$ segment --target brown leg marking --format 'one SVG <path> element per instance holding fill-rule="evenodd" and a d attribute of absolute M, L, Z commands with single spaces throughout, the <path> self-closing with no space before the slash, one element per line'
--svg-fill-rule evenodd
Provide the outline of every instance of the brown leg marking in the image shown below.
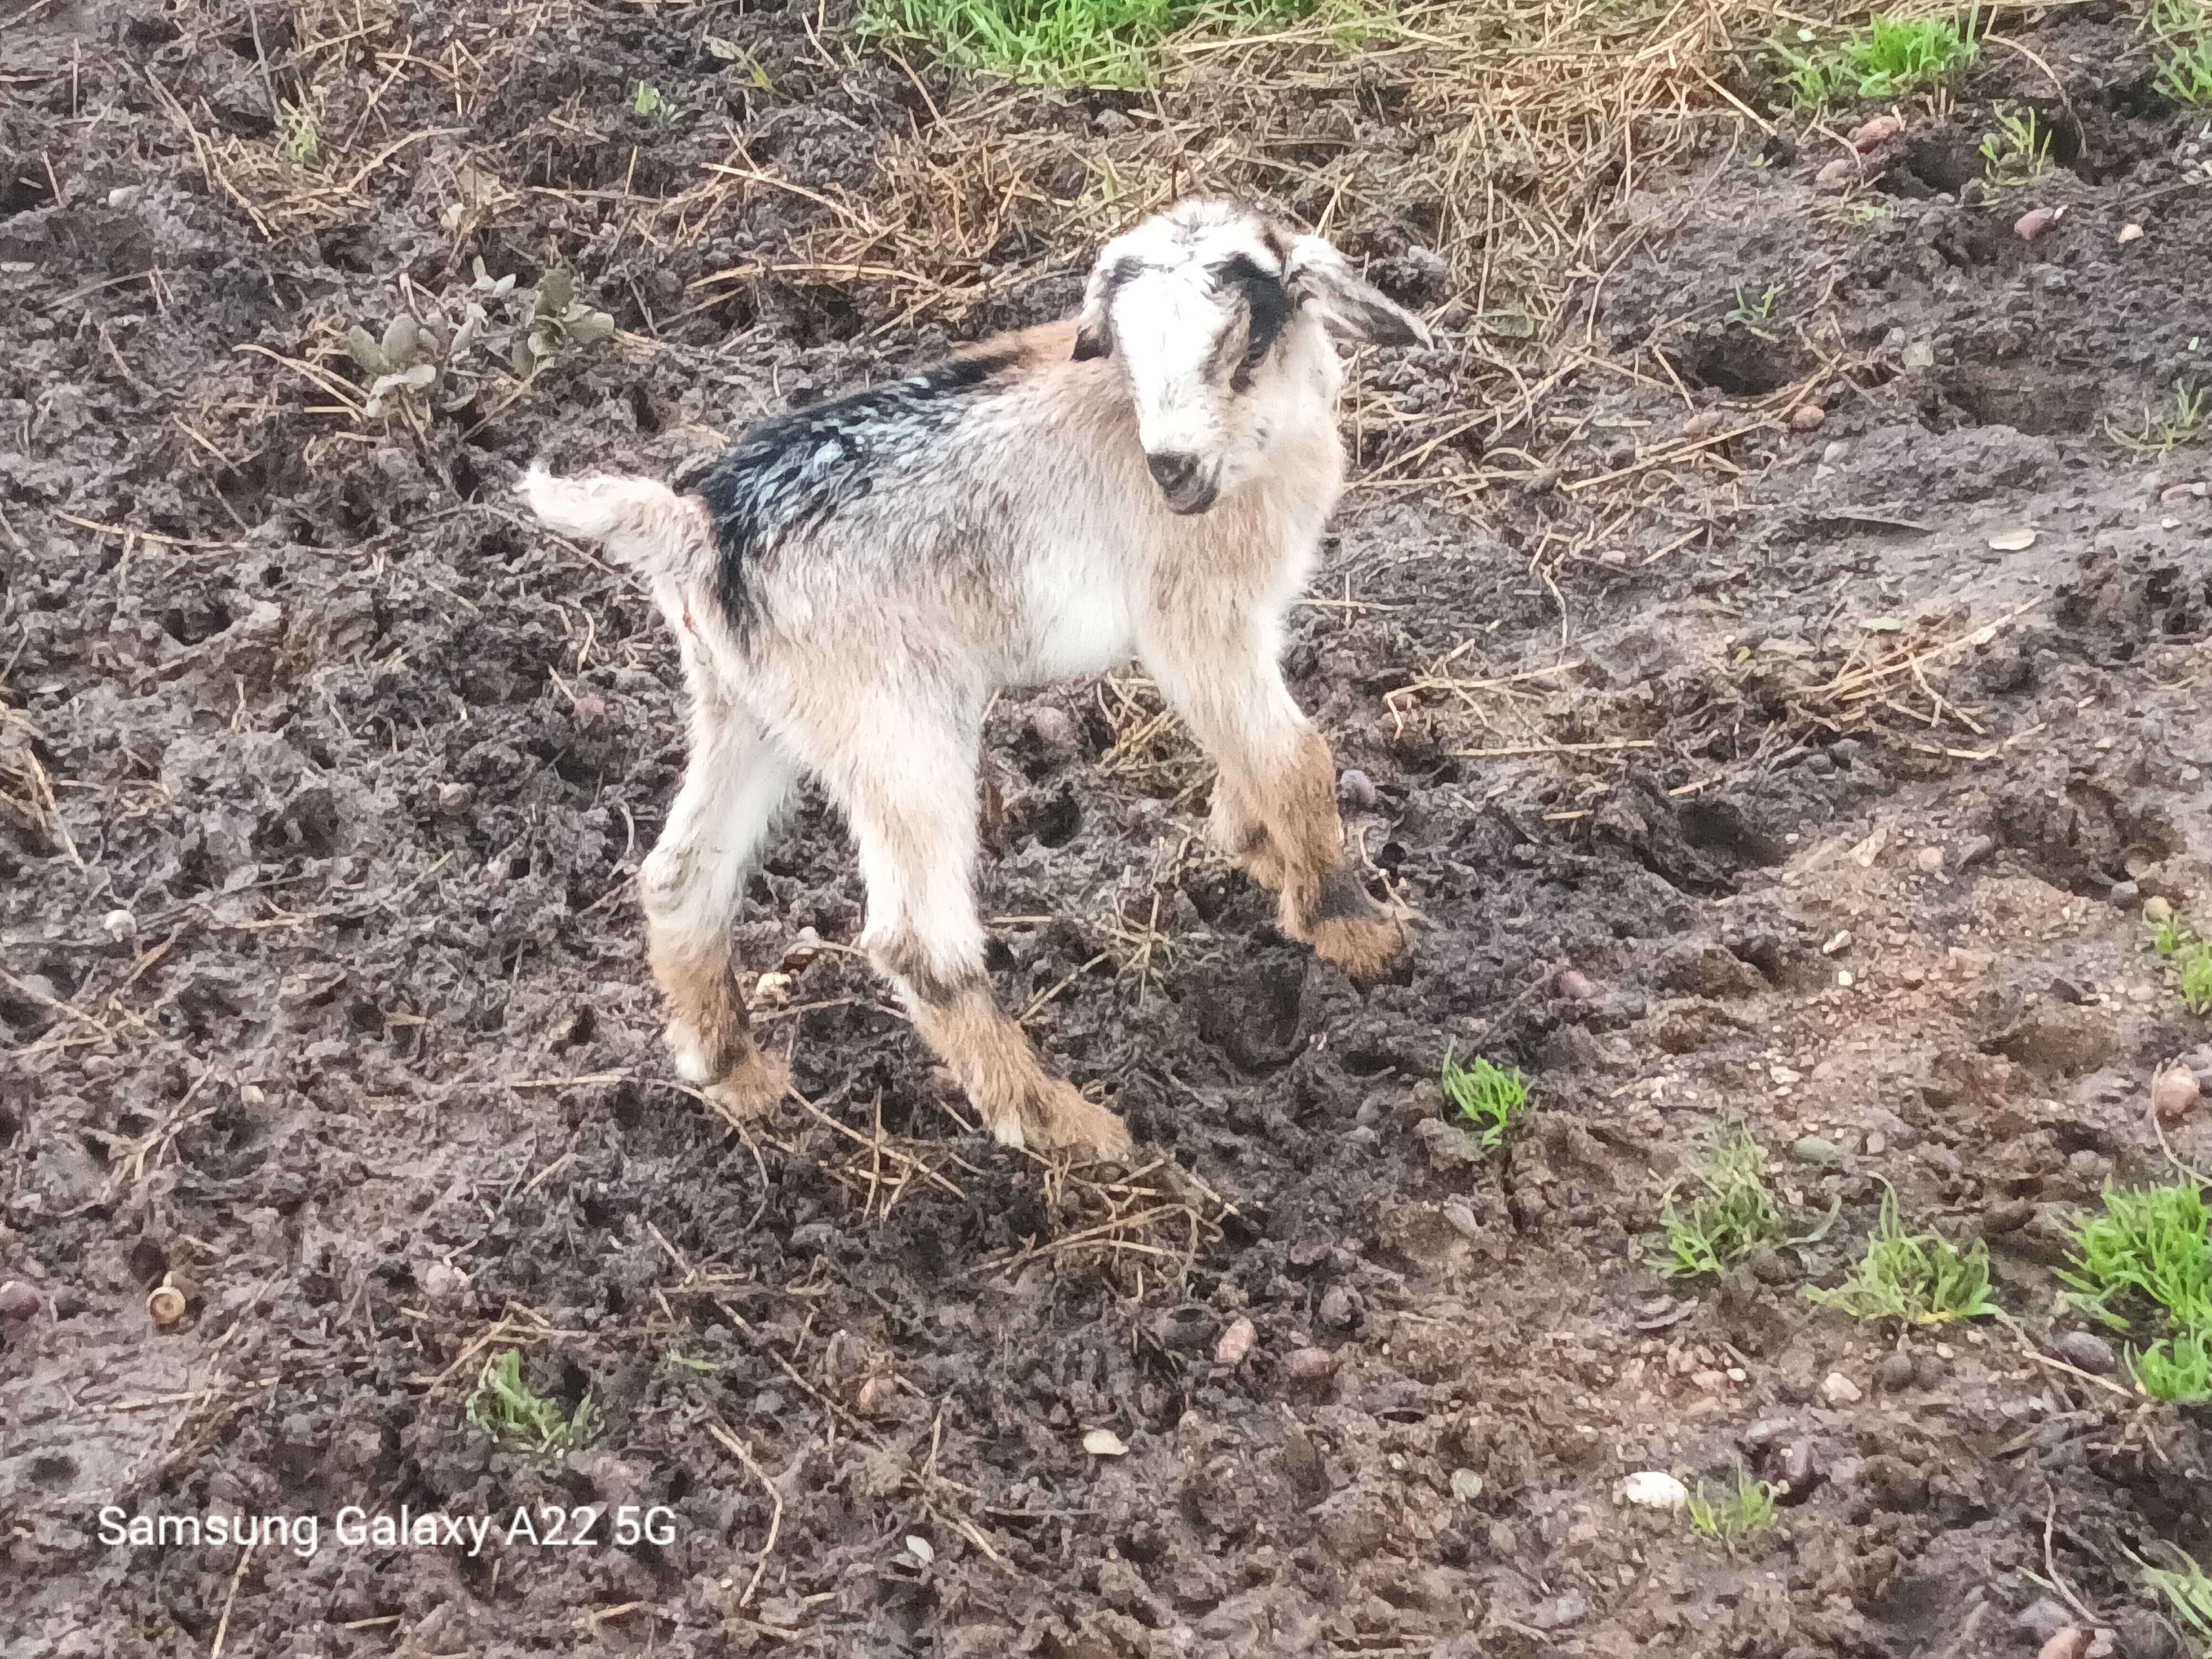
<path fill-rule="evenodd" d="M 659 915 L 650 915 L 648 945 L 651 965 L 670 1009 L 667 1037 L 679 1077 L 718 1099 L 736 1116 L 755 1116 L 769 1111 L 782 1096 L 789 1078 L 787 1064 L 761 1051 L 750 1029 L 747 1010 L 735 978 L 736 965 L 726 933 L 710 942 Z"/>
<path fill-rule="evenodd" d="M 988 983 L 980 978 L 949 986 L 900 972 L 896 963 L 902 954 L 894 949 L 878 952 L 879 965 L 900 987 L 919 1033 L 956 1076 L 988 1129 L 1003 1145 L 1042 1151 L 1066 1149 L 1102 1161 L 1127 1161 L 1133 1142 L 1121 1118 L 1047 1073 L 1020 1027 L 994 1004 Z"/>
<path fill-rule="evenodd" d="M 1408 947 L 1403 922 L 1373 902 L 1347 862 L 1335 795 L 1334 764 L 1326 740 L 1310 728 L 1299 736 L 1295 761 L 1267 783 L 1271 787 L 1260 808 L 1268 853 L 1245 863 L 1249 872 L 1279 891 L 1279 926 L 1286 935 L 1310 943 L 1319 957 L 1339 965 L 1354 978 L 1375 978 Z"/>
<path fill-rule="evenodd" d="M 760 1053 L 736 981 L 731 935 L 747 869 L 791 785 L 791 767 L 723 697 L 690 651 L 685 659 L 694 699 L 690 763 L 661 836 L 641 870 L 641 895 L 647 919 L 649 959 L 669 1008 L 667 1038 L 679 1077 L 714 1095 L 732 1112 L 746 1116 L 769 1109 L 784 1091 L 787 1067 Z"/>

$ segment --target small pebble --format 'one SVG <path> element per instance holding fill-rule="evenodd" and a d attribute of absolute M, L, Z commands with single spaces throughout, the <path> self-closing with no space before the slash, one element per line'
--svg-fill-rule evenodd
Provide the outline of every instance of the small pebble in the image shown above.
<path fill-rule="evenodd" d="M 1947 963 L 1950 970 L 1963 980 L 1977 980 L 1986 975 L 1995 964 L 1995 955 L 1991 952 L 1953 945 L 1947 950 Z"/>
<path fill-rule="evenodd" d="M 1097 1429 L 1085 1433 L 1083 1438 L 1083 1449 L 1092 1455 L 1104 1457 L 1119 1457 L 1126 1455 L 1128 1448 L 1114 1431 L 1105 1429 Z"/>
<path fill-rule="evenodd" d="M 2060 1358 L 2084 1371 L 2099 1376 L 2110 1375 L 2118 1370 L 2118 1361 L 2111 1345 L 2091 1331 L 2077 1330 L 2068 1334 L 2054 1343 L 2054 1351 Z"/>
<path fill-rule="evenodd" d="M 1816 1136 L 1805 1136 L 1793 1144 L 1791 1154 L 1800 1161 L 1824 1168 L 1838 1168 L 1844 1163 L 1845 1156 L 1843 1148 L 1832 1141 Z"/>
<path fill-rule="evenodd" d="M 1802 1438 L 1791 1443 L 1783 1459 L 1783 1478 L 1793 1495 L 1802 1496 L 1817 1482 L 1819 1464 L 1812 1440 Z"/>
<path fill-rule="evenodd" d="M 2185 1065 L 2176 1064 L 2158 1073 L 2153 1083 L 2152 1099 L 2154 1113 L 2161 1123 L 2170 1126 L 2179 1122 L 2195 1108 L 2201 1094 L 2201 1085 L 2191 1070 Z"/>
<path fill-rule="evenodd" d="M 1319 1309 L 1320 1318 L 1324 1324 L 1336 1329 L 1346 1329 L 1357 1322 L 1359 1314 L 1350 1293 L 1343 1285 L 1332 1286 L 1322 1297 Z"/>
<path fill-rule="evenodd" d="M 1897 1350 L 1886 1356 L 1877 1369 L 1877 1381 L 1884 1390 L 1893 1392 L 1912 1385 L 1915 1373 L 1915 1362 L 1911 1353 Z"/>
<path fill-rule="evenodd" d="M 1316 1347 L 1304 1347 L 1292 1351 L 1285 1359 L 1285 1370 L 1289 1376 L 1297 1381 L 1319 1381 L 1333 1376 L 1340 1365 L 1336 1353 Z"/>
<path fill-rule="evenodd" d="M 1597 994 L 1597 988 L 1588 976 L 1575 969 L 1571 969 L 1561 971 L 1555 982 L 1556 994 L 1561 1000 L 1577 1001 L 1592 1000 Z"/>
<path fill-rule="evenodd" d="M 1528 1623 L 1539 1632 L 1548 1632 L 1575 1625 L 1585 1618 L 1589 1610 L 1588 1600 L 1579 1592 L 1571 1591 L 1539 1604 L 1528 1615 Z"/>
<path fill-rule="evenodd" d="M 1029 710 L 1025 721 L 1028 731 L 1041 747 L 1048 753 L 1064 753 L 1073 750 L 1078 745 L 1078 732 L 1074 720 L 1065 710 L 1048 704 L 1038 704 Z"/>
<path fill-rule="evenodd" d="M 42 1300 L 31 1286 L 17 1280 L 10 1280 L 0 1285 L 0 1317 L 19 1320 L 33 1317 L 41 1310 Z"/>
<path fill-rule="evenodd" d="M 2170 902 L 2162 896 L 2154 896 L 2145 900 L 2142 908 L 2142 915 L 2147 923 L 2164 923 L 2171 921 L 2173 914 Z"/>
<path fill-rule="evenodd" d="M 2124 246 L 2141 239 L 2145 234 L 2142 227 L 2139 223 L 2130 222 L 2123 227 L 2117 237 L 2118 243 Z"/>
<path fill-rule="evenodd" d="M 1372 811 L 1378 803 L 1380 797 L 1376 787 L 1366 773 L 1358 769 L 1346 769 L 1340 775 L 1338 785 L 1338 799 L 1342 805 L 1356 811 Z"/>
<path fill-rule="evenodd" d="M 118 942 L 127 939 L 137 932 L 137 925 L 135 918 L 130 911 L 118 908 L 107 913 L 102 917 L 101 928 L 112 939 Z"/>
<path fill-rule="evenodd" d="M 1815 176 L 1815 184 L 1825 186 L 1843 183 L 1855 177 L 1859 171 L 1860 164 L 1856 156 L 1838 158 L 1823 166 Z"/>
<path fill-rule="evenodd" d="M 1215 1346 L 1214 1360 L 1218 1364 L 1233 1367 L 1240 1364 L 1250 1352 L 1256 1340 L 1256 1328 L 1249 1317 L 1239 1316 L 1223 1331 Z"/>
<path fill-rule="evenodd" d="M 1985 835 L 1973 836 L 1960 846 L 1957 866 L 1963 870 L 1989 857 L 1995 848 L 1994 839 Z"/>
<path fill-rule="evenodd" d="M 1943 852 L 1940 848 L 1928 847 L 1920 849 L 1915 857 L 1917 866 L 1923 873 L 1936 874 L 1942 871 L 1944 864 Z"/>
<path fill-rule="evenodd" d="M 468 1282 L 466 1275 L 447 1262 L 437 1261 L 426 1264 L 416 1274 L 416 1281 L 427 1298 L 434 1302 L 447 1301 L 465 1289 Z"/>
<path fill-rule="evenodd" d="M 2135 881 L 2126 880 L 2113 884 L 2108 895 L 2111 902 L 2119 908 L 2125 909 L 2137 908 L 2141 902 L 2140 888 Z"/>
<path fill-rule="evenodd" d="M 1484 1491 L 1485 1484 L 1481 1476 L 1471 1469 L 1461 1468 L 1454 1471 L 1450 1478 L 1450 1486 L 1454 1498 L 1462 1503 L 1472 1504 L 1479 1499 Z"/>
<path fill-rule="evenodd" d="M 2040 1644 L 2071 1624 L 2072 1615 L 2069 1609 L 2051 1597 L 2042 1597 L 2033 1602 L 2014 1618 L 2012 1626 L 2015 1631 Z"/>
<path fill-rule="evenodd" d="M 186 1310 L 185 1298 L 181 1291 L 165 1284 L 150 1292 L 147 1300 L 148 1314 L 155 1325 L 164 1327 L 173 1325 L 182 1318 Z"/>
<path fill-rule="evenodd" d="M 1826 410 L 1819 405 L 1808 404 L 1799 406 L 1792 410 L 1788 418 L 1788 424 L 1792 431 L 1801 434 L 1808 434 L 1820 429 L 1826 419 Z"/>
<path fill-rule="evenodd" d="M 1673 1475 L 1662 1471 L 1644 1471 L 1629 1475 L 1620 1483 L 1620 1495 L 1626 1503 L 1635 1506 L 1671 1511 L 1680 1510 L 1686 1506 L 1690 1494 L 1685 1484 Z"/>
<path fill-rule="evenodd" d="M 2033 241 L 2046 233 L 2058 220 L 2062 210 L 2042 208 L 2033 210 L 2020 216 L 2014 223 L 2014 232 L 2024 240 Z"/>
<path fill-rule="evenodd" d="M 1719 429 L 1725 417 L 1725 411 L 1716 409 L 1709 409 L 1698 411 L 1685 421 L 1680 430 L 1682 437 L 1693 439 L 1708 435 Z"/>
<path fill-rule="evenodd" d="M 1863 1398 L 1862 1390 L 1840 1371 L 1832 1371 L 1823 1382 L 1820 1391 L 1823 1398 L 1831 1407 L 1840 1407 L 1856 1403 Z"/>
<path fill-rule="evenodd" d="M 1849 141 L 1856 150 L 1862 152 L 1869 150 L 1902 132 L 1906 125 L 1904 118 L 1895 114 L 1883 114 L 1873 118 L 1855 129 L 1849 136 Z"/>
<path fill-rule="evenodd" d="M 2085 1659 L 2094 1641 L 2094 1632 L 2084 1626 L 2070 1625 L 2053 1634 L 2039 1650 L 2038 1659 Z"/>

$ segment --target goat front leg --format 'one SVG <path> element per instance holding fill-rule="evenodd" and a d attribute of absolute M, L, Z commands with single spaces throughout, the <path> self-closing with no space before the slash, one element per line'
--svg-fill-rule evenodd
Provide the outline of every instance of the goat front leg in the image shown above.
<path fill-rule="evenodd" d="M 755 1041 L 736 978 L 732 933 L 750 863 L 790 791 L 795 775 L 788 761 L 702 672 L 693 672 L 691 742 L 685 775 L 662 833 L 641 870 L 640 887 L 647 921 L 648 957 L 670 1010 L 667 1036 L 679 1078 L 701 1088 L 741 1117 L 766 1112 L 784 1092 L 788 1073 L 783 1063 L 763 1053 Z"/>
<path fill-rule="evenodd" d="M 1335 789 L 1335 770 L 1328 744 L 1291 698 L 1274 658 L 1269 631 L 1256 627 L 1218 632 L 1166 621 L 1152 629 L 1144 659 L 1154 679 L 1218 769 L 1210 830 L 1214 843 L 1257 881 L 1278 893 L 1279 927 L 1357 979 L 1378 977 L 1408 946 L 1403 923 L 1370 898 L 1346 857 Z"/>
<path fill-rule="evenodd" d="M 978 721 L 972 717 L 947 720 L 943 732 L 920 728 L 942 716 L 928 697 L 914 697 L 851 721 L 843 733 L 847 750 L 820 768 L 854 826 L 867 896 L 868 921 L 860 942 L 876 965 L 897 988 L 920 1033 L 952 1073 L 1000 1144 L 1044 1150 L 1063 1148 L 1102 1159 L 1125 1160 L 1133 1145 L 1122 1120 L 1046 1071 L 1018 1025 L 994 1004 L 985 966 L 986 937 L 973 892 L 972 872 L 977 849 Z"/>

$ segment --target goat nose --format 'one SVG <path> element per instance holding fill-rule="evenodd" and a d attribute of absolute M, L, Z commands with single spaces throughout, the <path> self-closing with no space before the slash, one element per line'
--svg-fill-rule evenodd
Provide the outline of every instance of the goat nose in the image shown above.
<path fill-rule="evenodd" d="M 1159 452 L 1148 454 L 1148 468 L 1162 490 L 1171 495 L 1188 487 L 1196 475 L 1200 461 L 1195 455 L 1184 452 Z"/>

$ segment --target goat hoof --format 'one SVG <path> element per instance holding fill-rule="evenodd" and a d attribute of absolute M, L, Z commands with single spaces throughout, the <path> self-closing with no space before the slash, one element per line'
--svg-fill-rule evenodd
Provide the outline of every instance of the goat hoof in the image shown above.
<path fill-rule="evenodd" d="M 1341 968 L 1350 976 L 1358 981 L 1378 978 L 1408 952 L 1411 940 L 1402 921 L 1393 915 L 1334 917 L 1313 925 L 1311 944 L 1316 956 Z"/>
<path fill-rule="evenodd" d="M 1041 1152 L 1064 1150 L 1078 1154 L 1079 1158 L 1101 1162 L 1127 1162 L 1134 1146 L 1126 1124 L 1118 1115 L 1084 1097 L 1070 1085 L 1054 1082 L 1027 1103 L 1013 1127 L 1016 1137 L 1006 1144 L 1028 1146 Z"/>
<path fill-rule="evenodd" d="M 702 1091 L 718 1109 L 734 1122 L 766 1115 L 779 1103 L 789 1085 L 789 1069 L 787 1062 L 755 1051 L 724 1077 L 702 1086 Z"/>

